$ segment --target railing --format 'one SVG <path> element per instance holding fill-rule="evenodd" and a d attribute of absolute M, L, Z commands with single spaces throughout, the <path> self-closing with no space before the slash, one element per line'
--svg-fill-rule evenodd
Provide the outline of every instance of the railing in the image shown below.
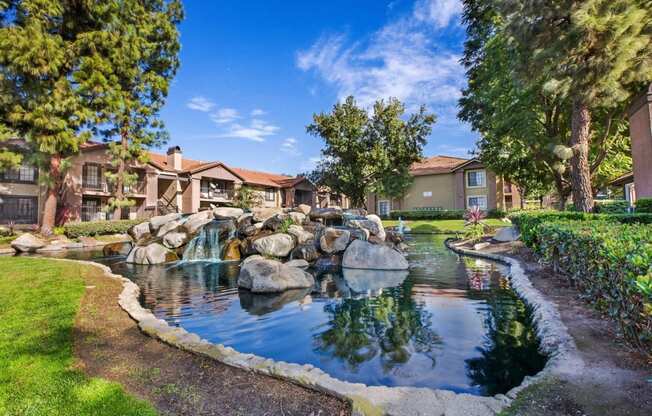
<path fill-rule="evenodd" d="M 105 181 L 93 183 L 83 180 L 82 182 L 82 186 L 83 190 L 108 193 L 114 194 L 116 188 L 114 184 L 111 184 Z M 131 185 L 124 185 L 123 190 L 124 194 L 144 194 L 145 192 L 146 185 L 145 181 L 138 181 Z"/>
<path fill-rule="evenodd" d="M 231 189 L 227 189 L 225 190 L 211 190 L 207 192 L 200 192 L 200 199 L 211 199 L 232 200 L 235 195 L 235 190 Z"/>
<path fill-rule="evenodd" d="M 109 213 L 102 210 L 101 206 L 97 204 L 82 204 L 81 211 L 81 221 L 90 221 L 109 220 Z"/>

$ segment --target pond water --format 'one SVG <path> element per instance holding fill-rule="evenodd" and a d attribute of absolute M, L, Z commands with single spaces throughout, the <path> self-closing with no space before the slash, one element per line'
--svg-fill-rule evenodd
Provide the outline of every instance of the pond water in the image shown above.
<path fill-rule="evenodd" d="M 340 379 L 372 385 L 429 387 L 481 395 L 504 393 L 521 382 L 524 376 L 535 374 L 543 368 L 546 358 L 537 352 L 539 344 L 534 333 L 528 310 L 509 287 L 507 267 L 493 262 L 457 255 L 444 247 L 444 236 L 415 236 L 408 241 L 410 272 L 352 271 L 319 274 L 314 288 L 271 295 L 254 294 L 237 288 L 238 264 L 190 262 L 164 266 L 138 266 L 125 263 L 121 257 L 101 259 L 116 272 L 131 279 L 141 287 L 141 302 L 157 316 L 213 342 L 228 345 L 239 351 L 288 362 L 313 365 Z"/>

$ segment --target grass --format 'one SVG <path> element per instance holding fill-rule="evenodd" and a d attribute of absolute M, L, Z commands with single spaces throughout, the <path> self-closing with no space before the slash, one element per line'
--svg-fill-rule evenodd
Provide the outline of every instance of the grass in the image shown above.
<path fill-rule="evenodd" d="M 11 236 L 0 236 L 0 248 L 7 248 L 11 247 L 10 244 L 10 243 L 18 237 L 18 235 L 13 235 Z"/>
<path fill-rule="evenodd" d="M 463 231 L 465 220 L 416 220 L 414 221 L 404 221 L 404 225 L 410 228 L 412 233 L 435 234 L 455 234 Z M 495 228 L 509 226 L 509 224 L 501 221 L 500 219 L 485 219 L 484 223 L 491 227 Z M 382 220 L 384 227 L 399 225 L 397 220 Z"/>
<path fill-rule="evenodd" d="M 98 415 L 145 416 L 157 414 L 152 406 L 143 401 L 127 395 L 120 385 L 100 378 L 89 378 L 73 367 L 73 333 L 74 321 L 85 289 L 83 276 L 92 270 L 87 266 L 44 259 L 17 257 L 0 258 L 0 380 L 0 415 Z"/>

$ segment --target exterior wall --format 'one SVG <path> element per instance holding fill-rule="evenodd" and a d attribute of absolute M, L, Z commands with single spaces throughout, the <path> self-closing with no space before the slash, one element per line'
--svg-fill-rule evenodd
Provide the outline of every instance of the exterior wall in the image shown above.
<path fill-rule="evenodd" d="M 415 176 L 412 184 L 409 188 L 404 197 L 399 202 L 401 209 L 408 210 L 419 208 L 428 208 L 451 209 L 455 209 L 455 195 L 452 191 L 454 188 L 455 175 L 451 173 L 447 174 L 443 174 L 422 176 Z"/>
<path fill-rule="evenodd" d="M 632 140 L 632 151 L 634 178 L 636 193 L 637 198 L 646 197 L 652 197 L 652 84 L 646 94 L 639 98 L 632 106 L 629 111 L 630 133 Z"/>
<path fill-rule="evenodd" d="M 248 185 L 254 192 L 260 196 L 261 202 L 261 206 L 267 208 L 280 208 L 282 203 L 282 190 L 279 188 L 275 188 L 267 187 L 256 185 Z M 266 189 L 274 189 L 274 201 L 269 201 L 265 200 Z"/>

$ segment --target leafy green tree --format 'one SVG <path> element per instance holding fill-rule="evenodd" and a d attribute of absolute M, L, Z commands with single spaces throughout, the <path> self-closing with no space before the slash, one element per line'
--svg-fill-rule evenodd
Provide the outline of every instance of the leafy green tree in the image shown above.
<path fill-rule="evenodd" d="M 234 201 L 233 205 L 238 208 L 247 209 L 262 206 L 263 202 L 262 196 L 252 188 L 248 186 L 241 186 L 235 193 L 234 197 Z"/>
<path fill-rule="evenodd" d="M 66 158 L 78 152 L 80 145 L 90 137 L 90 132 L 83 128 L 93 117 L 93 113 L 83 105 L 74 76 L 80 62 L 80 50 L 78 42 L 83 35 L 99 29 L 92 18 L 93 8 L 99 6 L 93 2 L 76 2 L 52 0 L 0 1 L 0 132 L 4 137 L 15 136 L 26 140 L 44 172 L 40 177 L 46 187 L 46 193 L 41 231 L 49 234 L 54 226 L 58 198 L 65 172 Z M 19 158 L 6 149 L 1 158 L 14 165 L 19 162 Z"/>
<path fill-rule="evenodd" d="M 391 98 L 387 101 L 379 100 L 374 104 L 371 116 L 365 109 L 358 106 L 351 95 L 344 102 L 336 104 L 330 114 L 321 113 L 313 115 L 313 123 L 306 127 L 309 134 L 323 138 L 325 145 L 321 152 L 323 157 L 316 170 L 310 175 L 313 182 L 330 187 L 334 191 L 347 195 L 351 200 L 353 206 L 365 206 L 367 193 L 374 192 L 389 196 L 401 196 L 411 183 L 409 168 L 411 164 L 421 159 L 423 147 L 436 119 L 434 115 L 427 113 L 424 107 L 404 120 L 405 107 L 399 100 Z"/>
<path fill-rule="evenodd" d="M 109 202 L 109 209 L 113 210 L 113 219 L 120 219 L 123 208 L 134 204 L 125 193 L 125 187 L 134 186 L 139 176 L 130 169 L 137 162 L 146 163 L 146 148 L 160 145 L 167 141 L 168 135 L 159 116 L 159 112 L 167 96 L 170 83 L 179 65 L 178 55 L 180 47 L 177 25 L 182 18 L 182 7 L 179 0 L 119 0 L 98 8 L 96 18 L 102 25 L 103 30 L 85 35 L 78 45 L 85 52 L 75 79 L 80 83 L 80 91 L 85 99 L 85 104 L 97 114 L 95 132 L 100 133 L 109 144 L 108 148 L 115 171 L 106 174 L 108 181 L 115 186 L 114 196 Z"/>
<path fill-rule="evenodd" d="M 506 18 L 505 32 L 512 46 L 517 50 L 517 57 L 521 58 L 514 74 L 525 84 L 537 83 L 545 80 L 544 89 L 555 92 L 569 101 L 571 114 L 569 146 L 572 151 L 570 174 L 574 204 L 580 211 L 592 211 L 593 203 L 589 155 L 591 140 L 595 133 L 592 124 L 595 108 L 614 108 L 630 100 L 633 91 L 638 91 L 641 84 L 652 81 L 650 66 L 652 62 L 652 9 L 648 0 L 509 0 L 500 3 L 501 13 Z"/>

